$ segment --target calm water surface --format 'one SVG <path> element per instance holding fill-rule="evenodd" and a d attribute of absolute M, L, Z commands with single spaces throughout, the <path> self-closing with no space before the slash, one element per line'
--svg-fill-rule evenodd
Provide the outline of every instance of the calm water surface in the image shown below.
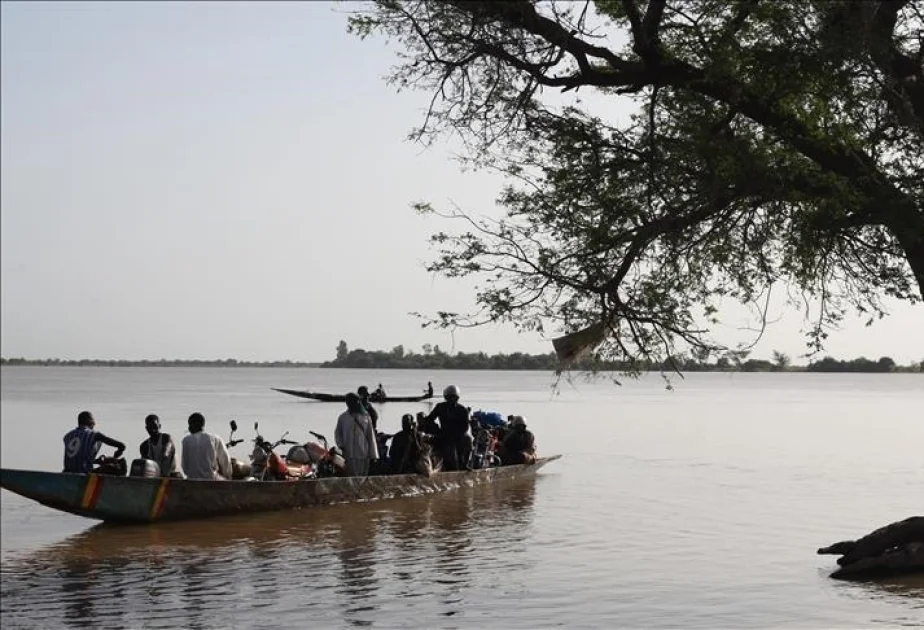
<path fill-rule="evenodd" d="M 543 453 L 565 455 L 533 479 L 427 497 L 210 521 L 112 529 L 54 511 L 2 491 L 1 627 L 172 628 L 250 628 L 258 626 L 484 628 L 864 628 L 924 626 L 924 579 L 909 579 L 877 584 L 840 583 L 827 578 L 835 559 L 814 554 L 816 548 L 924 511 L 924 377 L 917 375 L 690 374 L 669 393 L 656 376 L 623 385 L 576 383 L 552 395 L 550 375 L 538 373 L 168 368 L 17 368 L 2 369 L 0 452 L 3 467 L 60 470 L 63 437 L 82 408 L 93 410 L 100 430 L 129 444 L 132 458 L 144 436 L 143 416 L 158 412 L 167 431 L 181 438 L 189 412 L 203 411 L 209 429 L 227 438 L 227 420 L 236 419 L 249 439 L 254 419 L 267 436 L 307 437 L 308 428 L 331 436 L 340 405 L 300 401 L 268 390 L 272 386 L 341 391 L 382 382 L 390 393 L 414 394 L 431 379 L 438 390 L 451 382 L 460 385 L 466 405 L 525 415 Z M 429 408 L 427 404 L 380 404 L 384 430 L 399 429 L 401 414 Z M 232 451 L 244 457 L 246 442 Z"/>

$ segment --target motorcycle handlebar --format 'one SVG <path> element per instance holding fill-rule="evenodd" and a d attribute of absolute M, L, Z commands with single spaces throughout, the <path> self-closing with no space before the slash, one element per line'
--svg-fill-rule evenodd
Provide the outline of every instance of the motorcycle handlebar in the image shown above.
<path fill-rule="evenodd" d="M 229 440 L 226 446 L 229 448 L 233 447 L 243 442 L 245 440 L 241 439 L 236 439 L 238 440 Z"/>
<path fill-rule="evenodd" d="M 280 439 L 274 443 L 264 442 L 261 443 L 263 447 L 270 450 L 274 450 L 277 446 L 284 445 L 296 445 L 300 443 L 290 440 L 284 439 Z"/>

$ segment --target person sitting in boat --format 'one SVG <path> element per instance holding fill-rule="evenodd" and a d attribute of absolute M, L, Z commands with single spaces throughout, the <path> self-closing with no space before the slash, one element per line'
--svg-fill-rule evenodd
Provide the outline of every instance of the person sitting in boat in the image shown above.
<path fill-rule="evenodd" d="M 422 411 L 417 413 L 415 418 L 418 430 L 433 436 L 439 435 L 440 428 L 434 419 L 428 419 L 426 414 Z"/>
<path fill-rule="evenodd" d="M 368 388 L 365 386 L 360 386 L 357 391 L 357 394 L 367 414 L 370 418 L 374 429 L 377 430 L 378 414 L 370 401 L 370 396 Z"/>
<path fill-rule="evenodd" d="M 535 441 L 533 433 L 527 429 L 525 418 L 521 416 L 514 416 L 510 429 L 503 442 L 502 458 L 505 465 L 518 464 L 531 464 L 536 462 L 536 452 Z"/>
<path fill-rule="evenodd" d="M 394 435 L 389 452 L 389 462 L 391 474 L 422 474 L 429 477 L 435 469 L 439 469 L 439 463 L 433 461 L 432 452 L 433 436 L 420 431 L 415 418 L 410 414 L 405 414 L 402 418 L 402 431 Z"/>
<path fill-rule="evenodd" d="M 150 437 L 140 444 L 140 454 L 143 459 L 151 460 L 157 464 L 162 477 L 178 477 L 183 475 L 177 468 L 175 446 L 171 436 L 161 432 L 161 424 L 159 418 L 156 414 L 150 414 L 145 419 L 145 429 Z"/>
<path fill-rule="evenodd" d="M 185 436 L 182 443 L 182 467 L 188 479 L 195 479 L 228 480 L 232 478 L 232 470 L 230 456 L 226 446 L 220 437 L 204 431 L 205 421 L 204 416 L 198 411 L 189 416 L 188 421 L 189 435 Z"/>
<path fill-rule="evenodd" d="M 95 420 L 91 412 L 83 411 L 78 414 L 78 426 L 64 436 L 64 473 L 88 473 L 92 470 L 94 463 L 102 444 L 116 448 L 114 458 L 119 459 L 125 450 L 125 445 L 120 441 L 110 438 L 95 430 Z"/>
<path fill-rule="evenodd" d="M 386 398 L 386 394 L 382 384 L 380 382 L 377 387 L 372 396 L 374 399 L 382 401 Z"/>
<path fill-rule="evenodd" d="M 379 457 L 370 464 L 369 475 L 384 475 L 390 473 L 390 468 L 387 456 L 389 449 L 389 443 L 393 438 L 395 434 L 390 434 L 382 432 L 376 431 L 376 440 Z"/>
<path fill-rule="evenodd" d="M 410 445 L 417 432 L 417 422 L 411 414 L 404 414 L 402 417 L 402 430 L 393 436 L 388 454 L 389 469 L 394 474 L 401 474 L 414 472 L 412 463 L 405 460 L 405 456 Z"/>
<path fill-rule="evenodd" d="M 469 467 L 469 461 L 472 449 L 472 436 L 470 430 L 470 410 L 459 403 L 460 391 L 456 385 L 450 385 L 443 391 L 444 401 L 437 404 L 425 418 L 426 424 L 438 418 L 440 429 L 440 440 L 443 451 L 443 464 L 444 470 L 461 470 Z"/>
<path fill-rule="evenodd" d="M 374 426 L 370 417 L 358 394 L 350 392 L 346 396 L 347 409 L 339 416 L 335 430 L 335 442 L 344 454 L 347 463 L 348 475 L 353 476 L 368 476 L 371 462 L 379 458 Z"/>

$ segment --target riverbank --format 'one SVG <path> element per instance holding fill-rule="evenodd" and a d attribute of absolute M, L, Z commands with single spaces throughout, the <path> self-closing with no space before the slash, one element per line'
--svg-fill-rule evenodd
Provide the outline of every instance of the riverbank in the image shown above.
<path fill-rule="evenodd" d="M 400 364 L 388 361 L 354 364 L 348 361 L 340 363 L 335 361 L 321 362 L 278 361 L 259 362 L 230 359 L 222 360 L 122 360 L 90 359 L 70 360 L 50 359 L 40 360 L 16 358 L 12 359 L 0 358 L 0 365 L 7 367 L 94 367 L 189 368 L 319 368 L 397 370 L 453 370 L 504 371 L 556 371 L 556 365 L 550 362 L 524 361 L 516 355 L 496 355 L 481 362 L 468 361 L 466 357 L 447 356 L 447 361 L 428 360 L 428 355 L 416 355 L 423 360 L 419 363 L 405 361 Z M 879 361 L 875 362 L 860 358 L 850 361 L 840 361 L 826 359 L 804 366 L 779 366 L 763 361 L 748 361 L 738 365 L 720 365 L 681 363 L 675 368 L 682 373 L 697 372 L 721 373 L 756 372 L 797 373 L 809 372 L 822 373 L 924 373 L 924 364 L 905 366 Z M 627 367 L 615 365 L 606 365 L 593 368 L 586 366 L 574 366 L 572 372 L 604 371 L 625 372 Z M 638 372 L 675 372 L 670 366 L 648 366 Z"/>

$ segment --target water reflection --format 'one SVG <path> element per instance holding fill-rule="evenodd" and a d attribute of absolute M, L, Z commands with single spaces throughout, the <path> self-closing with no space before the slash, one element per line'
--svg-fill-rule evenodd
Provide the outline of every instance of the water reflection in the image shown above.
<path fill-rule="evenodd" d="M 336 557 L 339 562 L 339 582 L 335 593 L 340 596 L 344 619 L 351 626 L 366 626 L 372 624 L 371 615 L 375 609 L 372 600 L 378 589 L 378 582 L 376 576 L 376 565 L 380 559 L 376 544 L 376 534 L 377 522 L 376 513 L 371 510 L 365 512 L 357 509 L 347 520 L 338 520 L 338 532 L 332 539 Z"/>
<path fill-rule="evenodd" d="M 910 598 L 919 602 L 918 608 L 924 609 L 924 575 L 920 574 L 898 576 L 866 581 L 843 581 L 838 583 L 838 588 L 840 592 L 851 597 L 867 600 L 872 599 Z"/>
<path fill-rule="evenodd" d="M 519 545 L 507 543 L 521 539 L 532 524 L 535 479 L 527 479 L 419 498 L 209 521 L 129 527 L 99 525 L 23 557 L 7 556 L 0 571 L 3 594 L 3 625 L 31 625 L 183 627 L 192 628 L 258 624 L 270 613 L 276 623 L 313 619 L 315 624 L 369 626 L 387 609 L 390 626 L 403 614 L 414 626 L 414 611 L 452 616 L 464 611 L 465 595 L 477 573 L 493 566 L 503 550 L 505 566 L 529 563 Z"/>
<path fill-rule="evenodd" d="M 73 627 L 91 627 L 94 616 L 93 606 L 92 587 L 95 577 L 92 571 L 85 571 L 72 567 L 66 567 L 61 571 L 63 600 L 66 602 L 65 617 Z"/>

